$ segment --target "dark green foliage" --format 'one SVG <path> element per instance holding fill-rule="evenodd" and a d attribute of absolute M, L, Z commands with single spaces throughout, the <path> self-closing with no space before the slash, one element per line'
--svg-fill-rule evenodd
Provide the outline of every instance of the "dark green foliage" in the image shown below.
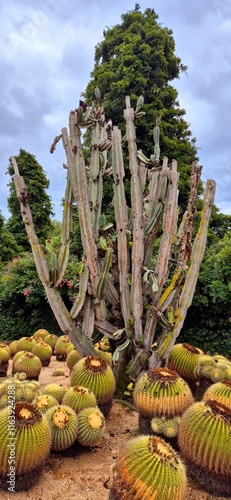
<path fill-rule="evenodd" d="M 0 338 L 7 340 L 12 340 L 17 339 L 23 336 L 31 336 L 38 328 L 44 328 L 53 333 L 60 334 L 60 330 L 47 300 L 44 289 L 38 277 L 32 254 L 28 252 L 23 254 L 15 258 L 2 268 L 0 272 Z M 78 283 L 73 284 L 76 274 L 77 259 L 73 258 L 69 262 L 66 274 L 60 285 L 62 298 L 69 309 L 72 307 L 74 290 Z"/>
<path fill-rule="evenodd" d="M 19 168 L 20 174 L 24 179 L 29 197 L 29 202 L 37 235 L 41 243 L 44 243 L 47 236 L 51 228 L 51 222 L 50 218 L 54 215 L 52 209 L 51 199 L 46 192 L 49 186 L 49 182 L 45 175 L 43 169 L 36 160 L 35 156 L 22 149 L 20 149 L 19 155 L 15 157 Z M 13 235 L 17 243 L 21 248 L 21 251 L 29 250 L 30 246 L 27 240 L 26 234 L 20 211 L 19 202 L 17 198 L 14 183 L 15 182 L 11 181 L 9 183 L 10 195 L 8 198 L 8 206 L 11 216 L 7 223 L 7 228 Z M 8 174 L 13 175 L 14 173 L 13 167 L 10 163 L 7 170 Z"/>
<path fill-rule="evenodd" d="M 9 231 L 6 226 L 6 223 L 3 217 L 0 212 L 0 265 L 7 262 L 13 258 L 13 257 L 17 256 L 19 252 L 19 248 L 13 235 Z"/>
<path fill-rule="evenodd" d="M 155 125 L 157 114 L 162 117 L 160 141 L 161 155 L 167 155 L 170 159 L 177 158 L 180 175 L 180 206 L 185 207 L 188 194 L 191 162 L 197 157 L 195 141 L 184 118 L 185 110 L 179 107 L 177 90 L 168 83 L 180 76 L 181 72 L 186 70 L 181 61 L 175 54 L 175 43 L 171 30 L 158 23 L 158 16 L 153 9 L 148 8 L 142 13 L 138 5 L 135 9 L 121 16 L 122 23 L 106 30 L 104 40 L 97 45 L 95 51 L 95 65 L 91 74 L 92 78 L 86 89 L 85 97 L 90 100 L 94 99 L 94 90 L 96 86 L 100 88 L 101 94 L 104 100 L 105 115 L 124 131 L 124 121 L 120 111 L 124 106 L 125 96 L 130 94 L 132 107 L 135 107 L 137 98 L 143 94 L 145 103 L 142 109 L 147 114 L 137 121 L 137 145 L 149 157 L 153 152 L 153 141 L 151 124 Z"/>
<path fill-rule="evenodd" d="M 184 326 L 178 340 L 181 342 L 189 342 L 205 351 L 208 350 L 212 353 L 216 352 L 226 356 L 231 357 L 231 257 L 231 231 L 228 231 L 223 238 L 213 245 L 208 248 L 204 260 L 202 264 L 192 305 L 189 309 Z"/>
<path fill-rule="evenodd" d="M 33 259 L 32 254 L 26 253 L 21 257 L 16 257 L 4 267 L 0 273 L 0 338 L 7 340 L 12 340 L 17 339 L 23 336 L 29 336 L 33 334 L 35 330 L 43 327 L 55 333 L 61 332 L 57 324 L 46 298 L 44 290 L 39 280 Z"/>

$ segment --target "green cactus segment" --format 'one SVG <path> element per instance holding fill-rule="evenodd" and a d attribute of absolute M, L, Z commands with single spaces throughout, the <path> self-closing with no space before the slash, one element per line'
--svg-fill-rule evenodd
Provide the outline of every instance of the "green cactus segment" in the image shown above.
<path fill-rule="evenodd" d="M 150 370 L 139 378 L 135 385 L 133 395 L 134 403 L 140 414 L 146 417 L 161 416 L 172 417 L 176 415 L 181 415 L 189 405 L 193 403 L 194 400 L 190 389 L 188 385 L 177 373 L 166 368 L 155 368 L 157 369 Z"/>
<path fill-rule="evenodd" d="M 66 449 L 70 447 L 75 441 L 77 437 L 78 428 L 77 427 L 78 420 L 75 411 L 67 405 L 59 405 L 49 408 L 46 412 L 46 418 L 50 427 L 51 431 L 51 436 L 52 440 L 51 449 L 55 451 L 61 451 Z"/>
<path fill-rule="evenodd" d="M 15 468 L 16 476 L 21 476 L 41 467 L 45 461 L 50 451 L 51 443 L 51 432 L 46 418 L 40 413 L 38 409 L 33 406 L 29 403 L 20 402 L 15 405 L 14 418 L 15 425 L 12 431 L 13 435 L 14 450 Z M 9 437 L 9 422 L 12 415 L 12 407 L 0 410 L 0 426 L 1 430 L 0 439 L 0 476 L 6 478 L 9 471 L 10 454 Z"/>
<path fill-rule="evenodd" d="M 89 356 L 83 358 L 77 362 L 72 371 L 70 375 L 71 379 L 71 386 L 79 385 L 83 386 L 92 390 L 95 395 L 97 399 L 98 404 L 102 404 L 111 401 L 115 390 L 115 379 L 114 374 L 111 368 L 106 361 L 99 357 L 95 356 Z"/>
<path fill-rule="evenodd" d="M 69 390 L 69 387 L 67 386 L 62 386 L 55 383 L 51 383 L 51 384 L 46 385 L 43 390 L 43 393 L 49 395 L 53 396 L 57 401 L 61 404 L 63 398 L 67 390 Z"/>
<path fill-rule="evenodd" d="M 137 500 L 183 500 L 185 496 L 187 482 L 185 466 L 178 455 L 169 444 L 157 436 L 139 436 L 130 441 L 122 452 L 117 460 L 114 470 L 113 484 L 111 489 L 114 496 L 115 500 L 135 498 Z"/>
<path fill-rule="evenodd" d="M 58 404 L 59 404 L 57 399 L 50 395 L 43 394 L 38 396 L 32 401 L 32 404 L 38 408 L 41 413 L 45 413 L 48 409 L 54 406 L 58 406 Z"/>
<path fill-rule="evenodd" d="M 195 347 L 191 345 L 186 343 L 180 344 L 175 344 L 171 351 L 167 366 L 171 370 L 175 371 L 182 377 L 191 380 L 198 380 L 198 378 L 195 374 L 194 371 L 200 357 L 204 354 L 202 350 Z"/>
<path fill-rule="evenodd" d="M 40 373 L 42 368 L 42 364 L 40 359 L 35 355 L 30 352 L 24 352 L 24 354 L 16 359 L 13 364 L 15 373 L 16 372 L 24 372 L 28 375 L 28 379 L 38 379 Z"/>
<path fill-rule="evenodd" d="M 208 400 L 207 402 L 203 401 L 194 404 L 186 410 L 180 421 L 178 438 L 181 454 L 194 465 L 202 469 L 207 475 L 208 479 L 213 477 L 214 481 L 214 493 L 215 491 L 215 482 L 217 477 L 225 483 L 230 482 L 231 472 L 231 410 L 223 404 L 213 400 Z M 198 468 L 197 478 L 200 482 L 200 473 Z"/>
<path fill-rule="evenodd" d="M 224 404 L 226 406 L 231 409 L 231 381 L 226 380 L 226 381 L 214 383 L 206 390 L 203 396 L 203 400 L 206 401 L 213 399 L 220 403 Z"/>
<path fill-rule="evenodd" d="M 78 415 L 78 432 L 77 441 L 83 446 L 93 446 L 97 444 L 103 435 L 105 431 L 105 426 L 106 426 L 104 414 L 96 407 L 88 407 L 90 408 L 85 408 L 80 411 Z"/>
<path fill-rule="evenodd" d="M 87 407 L 92 407 L 97 406 L 97 402 L 96 397 L 92 390 L 88 388 L 81 386 L 73 386 L 75 387 L 70 387 L 65 394 L 61 403 L 71 407 L 77 414 L 83 409 Z"/>
<path fill-rule="evenodd" d="M 106 253 L 105 256 L 101 275 L 97 286 L 96 295 L 99 300 L 101 300 L 104 298 L 105 292 L 106 281 L 108 277 L 108 275 L 111 265 L 113 252 L 111 248 L 108 248 Z"/>

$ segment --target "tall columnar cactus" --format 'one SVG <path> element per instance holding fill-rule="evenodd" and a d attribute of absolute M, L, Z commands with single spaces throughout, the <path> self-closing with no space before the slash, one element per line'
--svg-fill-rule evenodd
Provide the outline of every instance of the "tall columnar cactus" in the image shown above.
<path fill-rule="evenodd" d="M 69 129 L 63 128 L 60 135 L 56 137 L 50 150 L 53 154 L 57 143 L 61 138 L 67 160 L 67 184 L 65 194 L 60 249 L 57 256 L 51 247 L 46 256 L 36 235 L 23 179 L 20 175 L 14 156 L 11 160 L 15 171 L 14 179 L 23 219 L 39 276 L 54 314 L 61 329 L 68 336 L 82 356 L 96 355 L 92 340 L 96 330 L 110 339 L 116 373 L 127 363 L 130 374 L 136 377 L 144 367 L 155 367 L 165 363 L 180 331 L 193 297 L 200 265 L 204 254 L 208 225 L 215 193 L 215 183 L 211 179 L 206 183 L 200 224 L 197 235 L 193 240 L 193 225 L 196 211 L 197 191 L 202 167 L 193 161 L 188 206 L 178 225 L 178 182 L 177 161 L 160 156 L 160 118 L 158 117 L 153 130 L 154 152 L 149 158 L 136 145 L 136 121 L 145 114 L 141 111 L 144 101 L 143 95 L 139 99 L 134 110 L 127 95 L 124 113 L 126 133 L 123 139 L 117 125 L 106 121 L 100 90 L 96 88 L 95 99 L 92 103 L 81 101 L 76 109 L 69 113 Z M 69 312 L 59 294 L 58 286 L 66 270 L 72 229 L 72 204 L 73 200 L 77 206 L 83 251 L 83 256 L 78 277 L 79 290 Z M 114 209 L 115 227 L 101 239 L 100 231 L 101 217 L 107 217 L 102 212 L 103 186 L 104 178 L 113 175 L 114 187 L 112 198 Z M 85 162 L 80 130 L 87 128 L 91 136 L 89 156 L 90 160 L 89 167 Z M 130 178 L 130 197 L 125 195 L 125 171 L 126 167 Z M 152 256 L 157 234 L 161 236 L 154 266 Z M 77 327 L 80 312 L 83 319 L 81 328 Z M 153 348 L 154 338 L 160 332 L 156 340 Z"/>

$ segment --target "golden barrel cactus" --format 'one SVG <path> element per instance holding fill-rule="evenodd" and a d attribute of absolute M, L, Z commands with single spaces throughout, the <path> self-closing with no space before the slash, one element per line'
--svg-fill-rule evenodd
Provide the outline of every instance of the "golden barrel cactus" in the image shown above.
<path fill-rule="evenodd" d="M 114 373 L 106 361 L 99 357 L 95 356 L 88 356 L 80 359 L 75 365 L 70 375 L 71 379 L 71 386 L 80 385 L 90 389 L 93 391 L 97 399 L 97 403 L 99 407 L 103 412 L 105 416 L 110 409 L 112 404 L 112 400 L 116 385 Z"/>
<path fill-rule="evenodd" d="M 190 471 L 208 492 L 216 495 L 231 496 L 231 409 L 216 400 L 212 399 L 195 403 L 186 410 L 181 419 L 179 426 L 178 438 L 181 456 L 183 456 Z"/>
<path fill-rule="evenodd" d="M 39 474 L 51 449 L 51 433 L 48 422 L 38 409 L 28 402 L 20 402 L 13 405 L 9 404 L 9 406 L 0 411 L 0 426 L 1 430 L 0 437 L 0 487 L 8 489 L 9 485 L 8 481 L 12 474 L 12 467 L 14 468 L 15 490 L 25 490 L 32 486 Z"/>
<path fill-rule="evenodd" d="M 158 436 L 152 436 L 147 435 L 136 437 L 129 441 L 118 457 L 113 472 L 113 481 L 109 497 L 112 500 L 129 500 L 133 499 L 140 500 L 183 500 L 185 497 L 187 482 L 185 467 L 180 457 L 170 445 Z"/>

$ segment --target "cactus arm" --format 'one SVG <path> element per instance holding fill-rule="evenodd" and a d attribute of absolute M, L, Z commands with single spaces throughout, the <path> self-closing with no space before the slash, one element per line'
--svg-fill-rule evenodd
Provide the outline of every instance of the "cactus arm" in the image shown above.
<path fill-rule="evenodd" d="M 158 209 L 158 205 L 161 204 L 163 205 L 165 200 L 167 185 L 167 176 L 169 171 L 168 164 L 168 158 L 164 157 L 161 171 L 156 171 L 152 172 L 152 177 L 149 184 L 149 192 L 147 210 L 148 219 L 145 231 L 146 233 L 147 231 L 148 224 L 150 224 L 155 214 Z M 144 256 L 144 266 L 149 268 L 153 251 L 153 247 L 157 232 L 159 228 L 161 220 L 162 210 L 160 210 L 158 215 L 155 219 L 152 230 L 147 234 L 145 239 Z"/>
<path fill-rule="evenodd" d="M 118 305 L 120 301 L 120 298 L 118 293 L 115 287 L 110 278 L 110 276 L 109 275 L 106 281 L 105 289 L 106 297 L 110 304 L 111 304 L 114 306 Z"/>
<path fill-rule="evenodd" d="M 157 281 L 158 287 L 157 296 L 161 296 L 160 295 L 167 279 L 169 268 L 169 259 L 171 250 L 172 238 L 175 230 L 176 224 L 177 207 L 178 199 L 178 183 L 179 175 L 177 171 L 177 164 L 174 160 L 172 163 L 172 170 L 168 173 L 169 178 L 169 182 L 167 195 L 166 204 L 163 216 L 163 233 L 160 244 L 155 269 L 155 274 L 157 277 Z"/>
<path fill-rule="evenodd" d="M 94 323 L 95 317 L 94 306 L 92 300 L 90 296 L 86 295 L 85 298 L 84 309 L 84 313 L 82 327 L 82 334 L 88 338 L 89 339 L 91 338 L 94 330 Z"/>
<path fill-rule="evenodd" d="M 100 157 L 99 160 L 99 164 L 100 168 L 99 168 L 98 189 L 97 208 L 96 212 L 95 223 L 95 233 L 97 238 L 99 234 L 101 212 L 103 193 L 103 178 L 105 170 L 107 163 L 107 157 L 108 153 L 107 149 L 101 152 L 100 151 L 101 159 L 103 158 L 104 162 L 102 166 L 100 164 Z M 108 137 L 105 122 L 104 124 L 100 129 L 100 142 L 108 140 Z"/>
<path fill-rule="evenodd" d="M 25 200 L 25 196 L 23 197 L 24 193 L 28 193 L 24 181 L 23 177 L 20 176 L 16 160 L 13 156 L 10 159 L 14 168 L 15 174 L 13 178 L 15 185 L 17 197 L 20 203 L 20 207 L 23 221 L 25 228 L 31 247 L 37 270 L 39 277 L 43 284 L 48 288 L 50 283 L 49 270 L 45 255 L 39 242 L 36 234 L 34 228 L 32 216 L 31 211 L 29 205 Z"/>
<path fill-rule="evenodd" d="M 97 251 L 91 222 L 90 207 L 88 197 L 87 181 L 85 165 L 80 138 L 80 130 L 77 124 L 76 113 L 72 111 L 70 114 L 70 120 L 69 124 L 70 128 L 70 140 L 68 136 L 67 129 L 62 129 L 63 144 L 65 149 L 73 192 L 78 207 L 81 235 L 84 252 L 87 259 L 87 264 L 89 268 L 93 291 L 93 293 L 96 297 L 96 292 L 99 276 L 99 269 L 97 261 Z"/>
<path fill-rule="evenodd" d="M 124 168 L 121 141 L 121 131 L 114 125 L 112 132 L 112 164 L 114 180 L 114 197 L 115 215 L 117 231 L 118 262 L 119 276 L 120 292 L 121 308 L 125 324 L 125 328 L 127 328 L 128 322 L 130 315 L 130 290 L 128 282 L 128 278 L 130 262 L 128 249 L 127 234 L 128 218 L 125 194 L 123 181 L 124 175 Z"/>
<path fill-rule="evenodd" d="M 93 229 L 94 236 L 96 237 L 97 233 L 96 223 L 97 217 L 98 205 L 99 183 L 100 168 L 99 167 L 99 152 L 100 130 L 100 125 L 97 120 L 92 131 L 91 156 L 89 175 L 88 191 L 90 211 L 91 220 L 91 224 Z"/>
<path fill-rule="evenodd" d="M 70 241 L 71 227 L 72 221 L 71 217 L 72 217 L 71 211 L 72 191 L 71 183 L 69 178 L 67 178 L 67 181 L 65 193 L 63 213 L 62 221 L 61 238 L 61 245 L 58 256 L 58 278 L 54 286 L 58 286 L 62 279 L 64 275 L 68 261 L 69 255 Z"/>
<path fill-rule="evenodd" d="M 45 255 L 40 245 L 34 228 L 32 216 L 28 202 L 26 206 L 21 194 L 22 190 L 27 190 L 23 179 L 19 174 L 18 167 L 15 158 L 11 156 L 11 161 L 15 171 L 14 180 L 17 196 L 20 202 L 20 207 L 24 224 L 31 247 L 38 275 L 43 286 L 49 303 L 52 310 L 61 330 L 68 335 L 70 339 L 82 354 L 83 356 L 95 353 L 92 343 L 86 338 L 85 339 L 76 328 L 74 323 L 58 291 L 50 285 L 49 271 Z"/>
<path fill-rule="evenodd" d="M 144 255 L 144 249 L 143 245 L 144 239 L 143 214 L 143 200 L 139 176 L 139 169 L 137 155 L 136 137 L 134 123 L 134 109 L 130 107 L 130 99 L 127 95 L 126 100 L 126 108 L 124 111 L 124 115 L 126 122 L 126 132 L 128 144 L 129 156 L 129 164 L 131 175 L 131 200 L 133 224 L 132 231 L 133 229 L 132 262 L 131 291 L 131 306 L 134 322 L 135 340 L 142 337 L 142 321 L 143 309 L 142 286 L 142 267 Z"/>
<path fill-rule="evenodd" d="M 209 220 L 211 215 L 212 206 L 214 202 L 215 194 L 215 182 L 212 180 L 207 180 L 203 200 L 203 206 L 199 228 L 192 246 L 191 261 L 179 299 L 179 304 L 175 314 L 175 322 L 173 331 L 167 333 L 167 335 L 164 341 L 158 350 L 159 356 L 163 359 L 167 359 L 176 339 L 178 336 L 183 325 L 188 309 L 191 305 L 201 264 L 205 251 Z"/>
<path fill-rule="evenodd" d="M 173 298 L 174 293 L 183 282 L 184 276 L 184 272 L 187 268 L 187 264 L 190 259 L 191 253 L 191 243 L 193 228 L 194 218 L 196 210 L 197 193 L 202 167 L 198 165 L 196 161 L 192 165 L 192 170 L 190 180 L 190 192 L 187 207 L 177 233 L 174 238 L 173 247 L 174 253 L 178 253 L 178 261 L 170 284 L 159 299 L 158 305 L 162 311 L 167 307 L 166 305 L 169 301 L 170 294 Z"/>
<path fill-rule="evenodd" d="M 89 270 L 86 264 L 87 263 L 84 263 L 82 272 L 81 273 L 79 280 L 79 292 L 76 298 L 70 311 L 70 315 L 73 319 L 76 318 L 83 306 L 87 290 L 89 275 Z"/>
<path fill-rule="evenodd" d="M 147 177 L 147 168 L 144 163 L 141 162 L 139 165 L 139 174 L 141 189 L 142 194 L 143 194 L 145 189 Z"/>

